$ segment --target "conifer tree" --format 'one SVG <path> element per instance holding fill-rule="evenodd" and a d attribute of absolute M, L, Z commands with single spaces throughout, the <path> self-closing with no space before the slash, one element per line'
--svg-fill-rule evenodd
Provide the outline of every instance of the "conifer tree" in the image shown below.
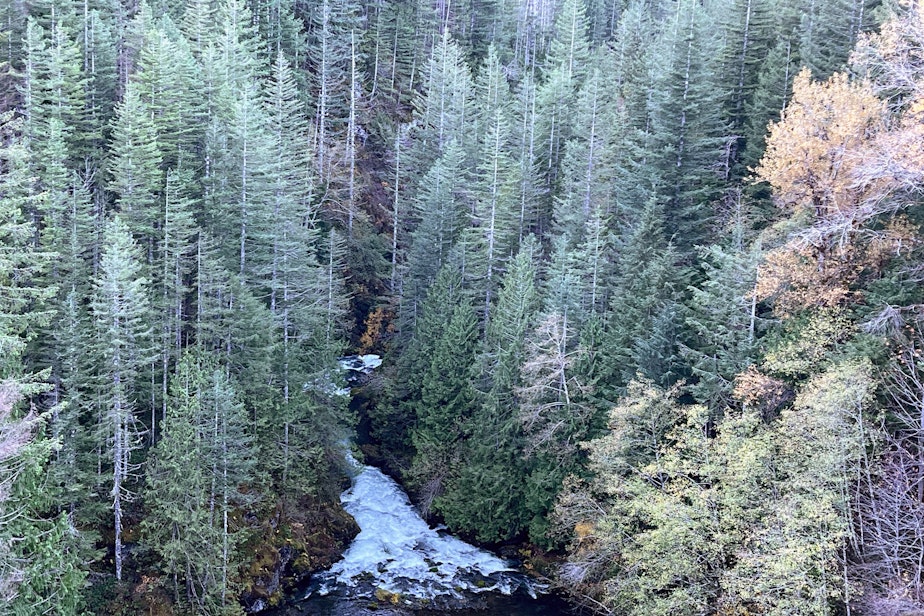
<path fill-rule="evenodd" d="M 554 221 L 556 230 L 567 237 L 572 247 L 583 239 L 583 228 L 594 211 L 604 211 L 611 206 L 613 181 L 615 177 L 614 160 L 614 146 L 619 140 L 617 120 L 607 93 L 616 87 L 615 83 L 605 78 L 601 70 L 594 68 L 590 72 L 579 94 L 573 116 L 574 135 L 566 144 L 561 169 L 561 183 L 560 192 L 555 199 Z"/>
<path fill-rule="evenodd" d="M 415 217 L 419 221 L 412 233 L 412 238 L 407 258 L 407 272 L 405 276 L 402 304 L 402 330 L 413 323 L 427 289 L 442 266 L 448 262 L 452 249 L 465 222 L 468 205 L 468 186 L 463 175 L 464 150 L 459 142 L 451 142 L 445 152 L 426 173 L 413 203 Z"/>
<path fill-rule="evenodd" d="M 205 122 L 203 104 L 205 100 L 201 88 L 200 69 L 196 64 L 188 43 L 168 19 L 154 24 L 145 34 L 145 41 L 139 55 L 137 72 L 132 78 L 137 84 L 138 96 L 143 102 L 155 127 L 157 136 L 156 143 L 163 169 L 177 168 L 180 158 L 185 158 L 188 165 L 191 158 L 198 153 L 204 134 Z"/>
<path fill-rule="evenodd" d="M 461 301 L 460 296 L 463 292 L 461 275 L 455 263 L 449 263 L 441 268 L 434 281 L 427 290 L 412 330 L 408 334 L 408 342 L 404 351 L 398 358 L 396 375 L 392 380 L 388 398 L 387 413 L 378 412 L 373 427 L 373 433 L 390 447 L 405 448 L 409 443 L 411 432 L 423 395 L 423 389 L 420 376 L 429 372 L 435 350 L 435 343 L 446 329 L 449 315 L 445 306 L 457 306 Z"/>
<path fill-rule="evenodd" d="M 536 84 L 531 75 L 527 73 L 521 81 L 516 91 L 516 101 L 513 114 L 514 120 L 511 124 L 514 135 L 518 136 L 516 153 L 519 169 L 519 184 L 516 195 L 517 202 L 517 238 L 520 242 L 531 232 L 539 232 L 540 213 L 537 206 L 540 190 L 537 143 Z"/>
<path fill-rule="evenodd" d="M 239 561 L 237 546 L 241 539 L 230 519 L 233 509 L 246 501 L 237 489 L 249 479 L 253 461 L 252 438 L 245 430 L 246 419 L 225 373 L 213 356 L 205 352 L 194 350 L 187 353 L 180 361 L 172 378 L 168 414 L 163 426 L 163 437 L 153 450 L 147 481 L 146 502 L 150 512 L 144 525 L 146 537 L 162 560 L 164 569 L 173 579 L 175 600 L 198 612 L 222 614 L 229 602 L 229 588 Z"/>
<path fill-rule="evenodd" d="M 117 118 L 113 127 L 112 161 L 108 172 L 112 179 L 108 189 L 117 194 L 116 203 L 122 219 L 131 231 L 144 247 L 148 264 L 153 266 L 155 247 L 164 224 L 158 203 L 162 197 L 164 177 L 161 168 L 162 160 L 157 143 L 157 130 L 152 118 L 152 111 L 140 96 L 140 85 L 131 79 L 126 86 L 124 98 L 117 109 Z"/>
<path fill-rule="evenodd" d="M 726 68 L 722 71 L 728 81 L 729 92 L 727 113 L 730 130 L 736 135 L 741 136 L 747 116 L 747 111 L 758 85 L 759 70 L 776 38 L 777 33 L 774 27 L 771 3 L 756 2 L 752 0 L 731 0 L 727 3 L 717 5 L 716 10 L 723 12 L 717 16 L 717 21 L 722 24 L 727 33 L 727 37 L 724 43 L 723 62 Z"/>
<path fill-rule="evenodd" d="M 555 22 L 555 34 L 545 61 L 546 79 L 535 95 L 538 110 L 537 135 L 539 170 L 544 180 L 544 189 L 549 199 L 557 191 L 559 180 L 559 170 L 564 151 L 564 146 L 571 136 L 573 129 L 573 118 L 571 113 L 577 92 L 586 74 L 590 52 L 587 37 L 588 29 L 583 0 L 566 0 L 562 5 Z"/>
<path fill-rule="evenodd" d="M 461 50 L 446 31 L 434 47 L 422 79 L 422 93 L 414 99 L 414 106 L 417 116 L 411 135 L 415 147 L 407 154 L 412 164 L 422 172 L 441 155 L 445 156 L 451 144 L 467 148 L 470 144 L 472 135 L 467 129 L 472 117 L 472 77 Z M 421 178 L 420 185 L 425 187 L 425 181 Z"/>
<path fill-rule="evenodd" d="M 68 160 L 74 162 L 86 153 L 85 142 L 93 133 L 86 124 L 86 106 L 85 77 L 81 69 L 82 64 L 80 50 L 66 24 L 59 19 L 53 20 L 46 30 L 33 19 L 29 19 L 26 25 L 23 93 L 25 122 L 24 131 L 31 141 L 41 145 L 48 121 L 52 118 L 57 119 L 65 131 L 64 138 L 67 145 Z"/>
<path fill-rule="evenodd" d="M 0 114 L 0 132 L 6 145 L 0 151 L 0 225 L 0 283 L 4 292 L 0 298 L 0 350 L 4 359 L 0 363 L 0 375 L 7 379 L 22 370 L 19 360 L 24 350 L 27 340 L 36 334 L 36 328 L 51 316 L 46 312 L 34 309 L 34 304 L 50 297 L 54 290 L 35 286 L 33 282 L 45 273 L 51 255 L 35 247 L 33 240 L 34 228 L 26 216 L 35 209 L 43 196 L 33 194 L 30 153 L 20 136 L 21 122 L 14 119 L 12 113 Z M 11 366 L 5 365 L 8 357 Z"/>
<path fill-rule="evenodd" d="M 611 399 L 618 397 L 619 390 L 639 372 L 646 378 L 669 385 L 681 376 L 682 368 L 677 352 L 676 342 L 681 316 L 679 311 L 686 275 L 678 263 L 678 255 L 672 244 L 664 239 L 663 209 L 653 200 L 648 203 L 633 227 L 626 231 L 627 236 L 620 248 L 620 256 L 616 264 L 617 280 L 612 290 L 607 329 L 606 360 L 598 365 L 606 374 L 601 385 L 602 395 Z"/>
<path fill-rule="evenodd" d="M 198 205 L 193 185 L 191 170 L 185 168 L 167 171 L 163 194 L 163 225 L 158 250 L 161 266 L 155 273 L 156 307 L 159 313 L 160 336 L 161 422 L 166 418 L 168 387 L 170 369 L 188 339 L 186 307 L 192 287 L 190 278 L 195 266 L 196 237 L 198 230 L 193 217 Z M 152 418 L 150 424 L 150 437 L 152 444 L 157 438 L 156 407 L 152 406 Z"/>
<path fill-rule="evenodd" d="M 359 6 L 352 1 L 319 0 L 313 8 L 310 18 L 308 55 L 316 77 L 313 92 L 316 103 L 315 116 L 315 158 L 319 177 L 325 182 L 330 179 L 335 162 L 332 150 L 337 139 L 345 135 L 350 105 L 351 60 L 354 56 L 355 40 L 358 28 Z"/>
<path fill-rule="evenodd" d="M 461 459 L 465 429 L 475 405 L 475 394 L 472 383 L 478 340 L 478 319 L 467 297 L 457 296 L 456 303 L 432 348 L 430 364 L 420 380 L 420 399 L 417 404 L 416 421 L 412 436 L 415 452 L 411 475 L 420 486 L 422 508 L 425 513 L 430 510 L 434 500 L 442 491 L 444 482 L 464 463 Z"/>
<path fill-rule="evenodd" d="M 4 438 L 4 469 L 16 468 L 12 483 L 6 475 L 3 482 L 8 485 L 4 500 L 0 507 L 5 520 L 0 532 L 0 581 L 9 582 L 8 575 L 17 578 L 14 588 L 4 588 L 5 611 L 15 616 L 27 616 L 35 613 L 36 606 L 42 605 L 45 613 L 67 615 L 82 613 L 84 589 L 87 577 L 80 535 L 68 513 L 59 511 L 56 506 L 56 495 L 46 484 L 49 460 L 55 443 L 42 435 L 40 422 L 36 425 L 34 415 L 24 415 L 11 424 L 5 422 L 0 431 Z M 0 387 L 0 407 L 10 404 L 11 381 L 5 381 Z M 46 387 L 30 383 L 23 388 L 36 393 Z M 22 440 L 31 437 L 31 442 Z"/>
<path fill-rule="evenodd" d="M 467 446 L 462 456 L 466 462 L 447 484 L 445 493 L 435 504 L 451 528 L 471 533 L 483 540 L 490 541 L 510 539 L 522 532 L 529 519 L 524 505 L 526 468 L 521 456 L 523 436 L 516 410 L 516 388 L 520 383 L 519 369 L 525 354 L 525 337 L 532 326 L 537 306 L 534 263 L 536 244 L 533 239 L 524 243 L 505 275 L 494 314 L 485 332 L 478 385 L 481 395 L 480 405 L 472 415 Z"/>
<path fill-rule="evenodd" d="M 51 313 L 44 308 L 55 292 L 54 288 L 40 284 L 50 265 L 52 255 L 35 246 L 35 230 L 26 216 L 40 198 L 33 194 L 30 154 L 21 135 L 22 122 L 5 113 L 0 116 L 0 135 L 4 144 L 0 151 L 0 358 L 0 484 L 3 488 L 0 498 L 0 586 L 6 609 L 13 614 L 29 615 L 37 604 L 57 613 L 76 613 L 82 603 L 80 594 L 85 578 L 76 549 L 78 543 L 67 516 L 57 511 L 51 492 L 45 484 L 53 443 L 40 434 L 43 427 L 33 411 L 26 411 L 19 406 L 24 396 L 38 396 L 50 388 L 40 381 L 49 378 L 50 370 L 31 375 L 22 363 L 27 344 L 48 324 Z"/>
<path fill-rule="evenodd" d="M 526 490 L 525 506 L 530 515 L 529 530 L 531 540 L 543 543 L 549 541 L 550 527 L 548 518 L 565 478 L 571 474 L 581 472 L 580 466 L 584 458 L 577 444 L 592 438 L 597 420 L 595 407 L 589 403 L 590 389 L 577 370 L 586 351 L 572 340 L 575 336 L 566 317 L 561 314 L 547 313 L 530 335 L 525 359 L 521 369 L 522 385 L 517 391 L 519 402 L 519 417 L 526 437 L 524 451 L 530 462 Z"/>
<path fill-rule="evenodd" d="M 474 205 L 472 209 L 472 231 L 462 240 L 470 254 L 466 259 L 465 271 L 474 288 L 484 290 L 483 312 L 485 320 L 489 320 L 493 296 L 505 261 L 512 255 L 516 240 L 513 234 L 516 206 L 516 189 L 519 183 L 517 167 L 508 153 L 510 147 L 509 126 L 507 118 L 507 102 L 511 94 L 501 70 L 493 45 L 489 50 L 480 78 L 481 86 L 478 119 L 484 130 L 474 180 Z"/>
<path fill-rule="evenodd" d="M 698 2 L 684 0 L 677 3 L 657 44 L 650 48 L 649 62 L 651 86 L 648 107 L 650 130 L 645 146 L 645 162 L 654 169 L 652 190 L 662 199 L 670 216 L 665 218 L 666 233 L 674 237 L 679 250 L 685 251 L 706 240 L 719 178 L 728 176 L 723 170 L 729 167 L 727 131 L 721 110 L 724 93 L 716 79 L 720 44 L 714 20 Z"/>
<path fill-rule="evenodd" d="M 685 320 L 685 339 L 682 352 L 698 382 L 690 388 L 697 400 L 711 409 L 720 410 L 732 404 L 731 396 L 735 377 L 747 369 L 754 357 L 758 338 L 764 325 L 758 321 L 756 291 L 757 261 L 760 255 L 757 247 L 749 248 L 744 245 L 742 221 L 738 220 L 732 230 L 732 236 L 726 244 L 715 244 L 703 250 L 700 262 L 705 271 L 705 280 L 692 289 Z"/>
<path fill-rule="evenodd" d="M 140 447 L 139 438 L 142 429 L 136 415 L 138 408 L 138 380 L 141 369 L 151 361 L 150 339 L 151 335 L 148 281 L 143 274 L 144 270 L 138 248 L 124 222 L 117 218 L 106 225 L 103 251 L 92 304 L 97 350 L 100 357 L 100 370 L 96 395 L 99 406 L 99 423 L 97 427 L 98 448 L 102 455 L 101 463 L 111 474 L 111 479 L 105 482 L 112 499 L 114 539 L 115 571 L 117 579 L 121 580 L 124 560 L 122 535 L 124 504 L 133 497 L 128 485 L 137 466 L 131 461 L 132 452 Z"/>
<path fill-rule="evenodd" d="M 270 230 L 272 206 L 272 139 L 267 130 L 267 118 L 254 72 L 255 53 L 243 38 L 247 30 L 240 32 L 225 32 L 230 47 L 220 65 L 234 57 L 245 60 L 250 64 L 250 68 L 238 66 L 223 69 L 228 75 L 218 91 L 224 100 L 220 113 L 214 115 L 206 136 L 206 151 L 213 163 L 207 178 L 208 227 L 217 239 L 235 237 L 235 241 L 224 241 L 223 248 L 228 264 L 234 263 L 234 270 L 243 281 L 260 278 L 272 259 Z"/>

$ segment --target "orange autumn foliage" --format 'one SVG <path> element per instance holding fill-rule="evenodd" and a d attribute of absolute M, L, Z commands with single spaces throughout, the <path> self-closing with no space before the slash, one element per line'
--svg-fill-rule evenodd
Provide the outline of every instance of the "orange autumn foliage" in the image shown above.
<path fill-rule="evenodd" d="M 793 397 L 793 393 L 784 382 L 766 375 L 757 370 L 754 366 L 750 366 L 747 370 L 739 374 L 735 379 L 733 394 L 734 398 L 744 407 L 759 411 L 762 415 L 767 416 Z"/>
<path fill-rule="evenodd" d="M 862 202 L 864 194 L 854 186 L 855 171 L 863 162 L 861 152 L 872 137 L 883 129 L 885 107 L 868 85 L 851 83 L 846 74 L 838 73 L 823 82 L 813 82 L 809 70 L 804 68 L 794 80 L 793 96 L 780 121 L 771 125 L 764 157 L 754 171 L 759 179 L 769 182 L 780 207 L 789 210 L 810 209 L 817 219 L 836 213 L 842 213 Z"/>
<path fill-rule="evenodd" d="M 902 116 L 891 116 L 870 82 L 852 82 L 843 74 L 836 74 L 824 82 L 814 82 L 806 69 L 795 78 L 792 99 L 779 123 L 771 124 L 767 152 L 755 171 L 756 177 L 771 184 L 776 202 L 794 220 L 808 220 L 783 245 L 769 252 L 761 268 L 756 293 L 760 299 L 773 299 L 776 313 L 786 317 L 807 308 L 832 307 L 863 300 L 857 291 L 864 278 L 879 275 L 887 262 L 915 244 L 918 230 L 897 214 L 911 202 L 908 197 L 924 181 L 924 99 L 921 92 L 914 93 Z"/>
<path fill-rule="evenodd" d="M 383 307 L 376 307 L 366 318 L 364 331 L 360 338 L 359 353 L 364 354 L 371 352 L 374 350 L 382 351 L 386 334 L 391 333 L 391 327 L 390 322 L 394 315 Z"/>

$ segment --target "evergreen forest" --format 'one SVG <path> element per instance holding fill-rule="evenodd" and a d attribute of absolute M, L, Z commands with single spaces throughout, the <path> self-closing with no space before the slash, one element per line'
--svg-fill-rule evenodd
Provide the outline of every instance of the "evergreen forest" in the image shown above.
<path fill-rule="evenodd" d="M 426 519 L 482 546 L 511 546 L 586 612 L 624 616 L 895 616 L 924 612 L 924 7 L 914 0 L 0 0 L 0 613 L 13 615 L 240 614 L 282 601 L 298 579 L 332 564 L 357 530 L 338 502 L 346 481 L 343 450 L 359 433 L 363 452 L 401 481 Z M 383 366 L 362 382 L 363 404 L 351 404 L 338 357 L 381 354 Z"/>

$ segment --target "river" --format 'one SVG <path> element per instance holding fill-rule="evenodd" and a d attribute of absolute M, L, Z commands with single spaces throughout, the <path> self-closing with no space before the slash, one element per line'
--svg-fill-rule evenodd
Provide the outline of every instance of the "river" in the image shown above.
<path fill-rule="evenodd" d="M 340 496 L 344 507 L 357 521 L 361 530 L 340 561 L 328 571 L 315 575 L 307 588 L 288 605 L 266 613 L 281 616 L 312 615 L 321 616 L 404 615 L 427 616 L 450 613 L 454 616 L 554 616 L 571 613 L 563 601 L 546 593 L 542 585 L 495 555 L 427 525 L 398 484 L 375 467 L 360 464 L 350 455 L 349 460 L 355 471 L 351 487 Z"/>

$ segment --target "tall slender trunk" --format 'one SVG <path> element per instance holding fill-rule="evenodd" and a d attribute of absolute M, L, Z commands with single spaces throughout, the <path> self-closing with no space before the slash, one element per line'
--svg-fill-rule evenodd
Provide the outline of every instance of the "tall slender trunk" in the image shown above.
<path fill-rule="evenodd" d="M 390 289 L 394 294 L 396 283 L 397 254 L 398 234 L 398 228 L 400 223 L 399 212 L 400 161 L 401 133 L 400 127 L 395 139 L 395 170 L 393 196 L 393 216 L 392 239 L 391 270 L 390 285 Z"/>
<path fill-rule="evenodd" d="M 350 91 L 350 108 L 348 124 L 347 147 L 349 166 L 348 205 L 348 236 L 351 240 L 353 236 L 353 228 L 355 200 L 355 165 L 356 153 L 355 149 L 356 127 L 357 84 L 356 77 L 357 72 L 356 61 L 355 30 L 351 30 L 351 68 Z"/>

